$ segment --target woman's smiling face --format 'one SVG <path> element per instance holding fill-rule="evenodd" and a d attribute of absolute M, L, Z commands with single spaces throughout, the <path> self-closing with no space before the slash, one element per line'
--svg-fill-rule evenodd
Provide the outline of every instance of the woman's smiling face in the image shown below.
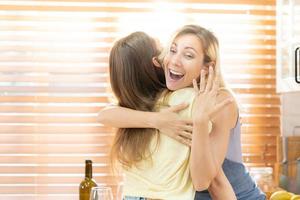
<path fill-rule="evenodd" d="M 164 67 L 166 82 L 168 89 L 172 90 L 176 90 L 191 86 L 193 79 L 199 79 L 201 70 L 204 68 L 204 55 L 201 41 L 198 37 L 192 34 L 185 34 L 175 38 L 170 47 L 164 59 Z"/>

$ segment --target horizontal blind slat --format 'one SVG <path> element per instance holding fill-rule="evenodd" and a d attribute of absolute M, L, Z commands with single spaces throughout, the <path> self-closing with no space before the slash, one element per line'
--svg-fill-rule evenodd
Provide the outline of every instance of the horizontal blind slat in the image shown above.
<path fill-rule="evenodd" d="M 95 134 L 100 133 L 111 133 L 112 129 L 108 127 L 100 126 L 102 125 L 96 126 L 86 126 L 75 124 L 71 124 L 63 125 L 59 126 L 54 124 L 53 125 L 49 125 L 45 124 L 44 125 L 40 124 L 34 124 L 36 125 L 29 124 L 25 125 L 23 124 L 15 125 L 3 124 L 5 125 L 0 124 L 1 125 L 0 132 L 1 134 L 10 133 L 19 133 L 30 134 L 34 133 L 43 134 L 82 134 L 91 133 Z"/>
<path fill-rule="evenodd" d="M 68 156 L 51 157 L 44 155 L 43 155 L 39 157 L 38 156 L 34 157 L 29 157 L 31 156 L 25 157 L 5 157 L 0 159 L 0 164 L 10 163 L 23 164 L 28 163 L 26 164 L 31 164 L 40 163 L 45 164 L 49 163 L 54 164 L 76 164 L 81 163 L 85 160 L 92 159 L 95 163 L 99 162 L 100 163 L 108 163 L 109 159 L 107 155 L 105 156 L 94 156 L 90 155 L 86 156 L 78 156 L 74 157 Z M 60 181 L 64 182 L 64 179 Z M 4 180 L 2 180 L 0 182 L 3 181 L 4 183 Z M 80 181 L 77 182 L 80 183 Z"/>
<path fill-rule="evenodd" d="M 154 6 L 150 7 L 146 7 L 140 6 L 138 9 L 134 7 L 122 7 L 122 4 L 118 7 L 100 6 L 86 6 L 82 7 L 76 6 L 53 6 L 37 5 L 33 6 L 27 5 L 2 5 L 0 4 L 3 10 L 10 11 L 33 11 L 37 10 L 40 12 L 46 11 L 47 12 L 59 12 L 57 11 L 64 12 L 114 12 L 121 13 L 125 12 L 130 13 L 130 12 L 137 13 L 144 13 L 153 11 Z M 176 11 L 179 13 L 190 13 L 188 14 L 196 13 L 200 11 L 205 13 L 228 14 L 242 14 L 265 15 L 275 15 L 275 10 L 269 10 L 265 9 L 259 10 L 226 10 L 220 9 L 212 10 L 214 9 L 197 8 L 199 9 L 191 8 L 178 8 Z"/>
<path fill-rule="evenodd" d="M 5 94 L 5 96 L 1 96 L 0 98 L 0 102 L 5 102 L 5 103 L 9 102 L 24 103 L 31 102 L 50 103 L 71 103 L 69 102 L 76 103 L 93 103 L 102 102 L 107 103 L 109 95 L 104 94 L 100 95 L 86 96 L 83 95 L 79 96 L 70 96 L 44 95 L 39 96 L 31 95 L 26 96 L 22 95 L 17 95 L 19 96 Z"/>
<path fill-rule="evenodd" d="M 205 0 L 186 0 L 183 2 L 188 3 L 195 3 L 214 4 L 231 4 L 238 5 L 242 4 L 251 5 L 275 5 L 277 1 L 273 0 L 263 0 L 265 1 L 257 0 L 242 0 L 244 1 L 236 0 L 217 0 L 213 2 L 212 2 Z M 99 0 L 64 0 L 64 2 L 72 2 L 91 3 L 99 3 Z M 123 0 L 101 0 L 101 2 L 112 3 L 122 3 L 125 1 Z M 153 3 L 153 1 L 151 0 L 142 0 L 144 1 L 138 0 L 130 0 L 130 2 L 140 3 L 142 2 Z M 60 2 L 62 1 L 56 0 L 47 0 L 47 2 Z M 173 0 L 173 2 L 182 3 L 182 1 L 180 0 Z M 41 2 L 38 0 L 32 0 L 32 2 Z"/>

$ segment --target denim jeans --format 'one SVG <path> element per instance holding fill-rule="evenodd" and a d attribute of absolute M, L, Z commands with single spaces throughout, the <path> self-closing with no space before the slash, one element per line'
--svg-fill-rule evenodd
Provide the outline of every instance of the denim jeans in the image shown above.
<path fill-rule="evenodd" d="M 258 188 L 256 184 L 251 177 L 243 164 L 226 159 L 225 159 L 223 164 L 222 166 L 223 170 L 235 193 L 237 198 L 237 200 L 265 200 L 266 198 L 265 194 Z M 207 190 L 203 191 L 197 191 L 195 196 L 195 200 L 211 200 L 211 198 Z"/>

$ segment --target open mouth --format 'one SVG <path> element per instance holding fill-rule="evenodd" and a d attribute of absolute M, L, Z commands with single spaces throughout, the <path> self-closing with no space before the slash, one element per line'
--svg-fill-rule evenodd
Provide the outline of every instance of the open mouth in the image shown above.
<path fill-rule="evenodd" d="M 178 80 L 180 79 L 185 75 L 181 73 L 173 70 L 171 69 L 169 69 L 169 77 L 173 80 Z"/>

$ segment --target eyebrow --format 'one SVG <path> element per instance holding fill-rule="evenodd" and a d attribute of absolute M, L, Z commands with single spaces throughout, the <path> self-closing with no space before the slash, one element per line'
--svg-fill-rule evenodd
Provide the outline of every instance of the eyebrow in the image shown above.
<path fill-rule="evenodd" d="M 190 49 L 194 51 L 196 52 L 194 53 L 199 53 L 192 47 L 186 47 L 183 49 Z"/>
<path fill-rule="evenodd" d="M 197 50 L 192 47 L 188 46 L 183 49 L 190 49 L 194 51 L 194 52 L 198 54 Z M 177 47 L 177 44 L 174 42 L 171 44 Z"/>

